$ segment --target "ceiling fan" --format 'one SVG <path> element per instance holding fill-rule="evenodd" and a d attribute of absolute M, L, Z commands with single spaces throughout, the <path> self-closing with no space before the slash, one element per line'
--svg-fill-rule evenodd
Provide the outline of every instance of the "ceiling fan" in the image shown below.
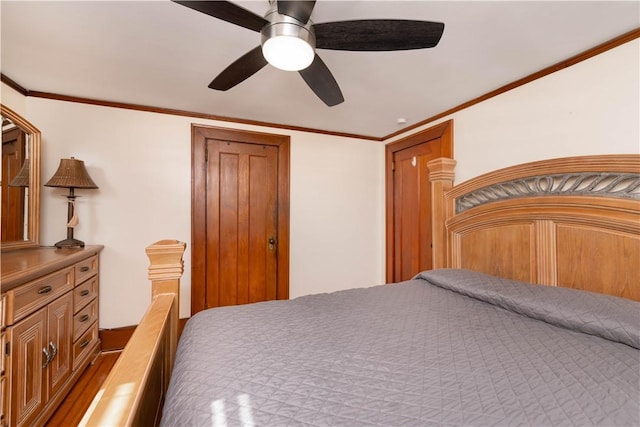
<path fill-rule="evenodd" d="M 211 16 L 260 33 L 262 38 L 261 44 L 238 59 L 225 69 L 209 84 L 209 88 L 224 91 L 232 88 L 260 70 L 268 63 L 285 71 L 298 71 L 312 91 L 328 106 L 334 106 L 343 102 L 344 98 L 334 77 L 314 49 L 327 49 L 351 51 L 386 51 L 418 49 L 436 47 L 442 35 L 445 24 L 437 22 L 391 19 L 376 19 L 313 23 L 310 19 L 316 1 L 296 1 L 270 0 L 271 7 L 264 18 L 229 1 L 186 1 L 172 0 L 176 3 Z"/>

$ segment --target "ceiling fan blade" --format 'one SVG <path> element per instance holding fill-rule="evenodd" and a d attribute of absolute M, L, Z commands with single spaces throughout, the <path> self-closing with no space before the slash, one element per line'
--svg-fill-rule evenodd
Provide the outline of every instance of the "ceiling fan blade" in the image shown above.
<path fill-rule="evenodd" d="M 358 20 L 321 23 L 313 25 L 316 39 L 316 47 L 324 49 L 356 51 L 386 51 L 420 49 L 433 47 L 437 45 L 444 31 L 444 23 L 435 22 L 406 20 L 373 19 L 375 20 Z"/>
<path fill-rule="evenodd" d="M 344 98 L 336 81 L 329 69 L 319 56 L 316 54 L 311 65 L 305 69 L 298 71 L 307 84 L 320 99 L 328 106 L 334 106 L 343 102 Z"/>
<path fill-rule="evenodd" d="M 277 3 L 278 9 L 278 13 L 292 17 L 305 24 L 307 23 L 313 10 L 316 1 L 284 1 L 278 0 Z"/>
<path fill-rule="evenodd" d="M 232 3 L 227 1 L 186 1 L 172 0 L 174 2 L 205 14 L 254 31 L 260 32 L 262 28 L 268 21 L 254 13 Z"/>
<path fill-rule="evenodd" d="M 208 87 L 216 90 L 225 91 L 235 86 L 254 74 L 264 67 L 267 63 L 262 53 L 261 46 L 258 46 L 247 53 L 234 62 L 224 70 L 210 83 Z"/>

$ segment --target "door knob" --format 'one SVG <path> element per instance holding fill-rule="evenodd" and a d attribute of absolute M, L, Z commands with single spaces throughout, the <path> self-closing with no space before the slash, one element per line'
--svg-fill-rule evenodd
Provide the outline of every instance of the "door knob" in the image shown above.
<path fill-rule="evenodd" d="M 274 237 L 270 237 L 268 241 L 270 251 L 274 251 L 275 250 L 275 246 L 277 242 L 275 238 Z"/>

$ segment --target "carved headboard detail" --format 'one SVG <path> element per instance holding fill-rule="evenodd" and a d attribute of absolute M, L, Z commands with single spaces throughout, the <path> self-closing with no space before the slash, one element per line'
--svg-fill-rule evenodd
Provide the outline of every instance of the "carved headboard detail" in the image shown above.
<path fill-rule="evenodd" d="M 542 175 L 517 179 L 481 188 L 456 198 L 456 213 L 487 203 L 502 200 L 533 196 L 564 195 L 578 195 L 629 198 L 631 199 L 640 200 L 640 173 L 568 173 L 565 174 Z"/>
<path fill-rule="evenodd" d="M 541 284 L 577 288 L 640 300 L 640 159 L 640 155 L 605 155 L 555 159 L 518 165 L 482 175 L 453 187 L 453 169 L 456 163 L 449 159 L 438 159 L 429 163 L 433 201 L 434 267 L 468 268 L 499 276 Z"/>

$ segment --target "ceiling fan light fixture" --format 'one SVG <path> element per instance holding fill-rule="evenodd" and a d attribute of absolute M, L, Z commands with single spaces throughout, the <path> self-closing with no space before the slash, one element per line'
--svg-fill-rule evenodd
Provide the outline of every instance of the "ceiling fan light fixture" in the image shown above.
<path fill-rule="evenodd" d="M 316 40 L 311 21 L 304 23 L 286 15 L 278 14 L 274 2 L 274 6 L 264 18 L 270 22 L 261 29 L 262 43 L 262 53 L 268 63 L 279 69 L 287 71 L 297 71 L 305 69 L 311 65 L 315 56 Z"/>
<path fill-rule="evenodd" d="M 314 49 L 304 40 L 300 38 L 292 36 L 282 36 L 282 35 L 267 39 L 262 46 L 262 51 L 264 56 L 268 63 L 279 69 L 287 71 L 297 71 L 307 68 L 313 61 L 315 54 Z"/>

